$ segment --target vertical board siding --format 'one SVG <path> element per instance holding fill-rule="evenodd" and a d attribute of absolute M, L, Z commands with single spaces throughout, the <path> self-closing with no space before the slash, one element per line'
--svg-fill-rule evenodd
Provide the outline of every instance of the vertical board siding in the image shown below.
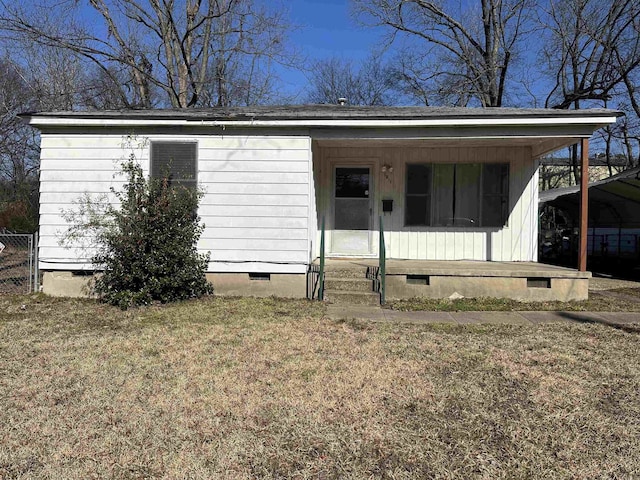
<path fill-rule="evenodd" d="M 317 196 L 319 217 L 324 213 L 327 217 L 327 229 L 331 230 L 331 165 L 338 160 L 347 159 L 353 162 L 373 160 L 376 164 L 373 173 L 376 186 L 374 215 L 381 215 L 381 199 L 393 199 L 393 212 L 383 215 L 387 253 L 390 258 L 405 259 L 507 261 L 533 261 L 537 260 L 538 200 L 538 164 L 532 157 L 530 148 L 502 146 L 494 147 L 389 147 L 373 148 L 335 147 L 320 148 L 320 165 L 316 164 L 315 169 L 318 176 L 316 187 L 323 190 L 323 194 Z M 407 163 L 510 163 L 509 205 L 510 209 L 507 225 L 502 228 L 468 228 L 404 227 L 405 180 Z M 385 175 L 381 170 L 383 164 L 392 165 L 393 173 Z"/>
<path fill-rule="evenodd" d="M 314 193 L 311 176 L 311 141 L 307 135 L 258 136 L 206 135 L 140 135 L 140 145 L 135 145 L 133 150 L 145 173 L 149 173 L 149 141 L 197 141 L 198 182 L 205 193 L 200 206 L 199 213 L 205 226 L 199 245 L 200 252 L 211 252 L 210 272 L 252 272 L 303 273 L 309 258 L 310 235 L 315 232 L 315 220 L 310 227 L 310 217 L 313 213 L 311 197 Z M 90 269 L 91 249 L 66 249 L 58 242 L 68 226 L 61 212 L 74 209 L 74 203 L 85 193 L 95 198 L 109 194 L 111 188 L 121 188 L 124 179 L 117 175 L 120 163 L 129 157 L 131 150 L 123 147 L 125 140 L 121 135 L 86 134 L 41 134 L 41 171 L 40 240 L 40 268 L 50 270 L 73 270 Z"/>

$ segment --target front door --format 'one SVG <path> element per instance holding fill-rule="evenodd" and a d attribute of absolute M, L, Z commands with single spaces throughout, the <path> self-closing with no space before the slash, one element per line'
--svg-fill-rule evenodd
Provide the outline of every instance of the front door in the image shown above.
<path fill-rule="evenodd" d="M 332 253 L 340 255 L 366 255 L 371 253 L 371 224 L 372 212 L 371 169 L 367 166 L 347 166 L 334 168 L 333 211 L 334 226 L 332 237 Z"/>

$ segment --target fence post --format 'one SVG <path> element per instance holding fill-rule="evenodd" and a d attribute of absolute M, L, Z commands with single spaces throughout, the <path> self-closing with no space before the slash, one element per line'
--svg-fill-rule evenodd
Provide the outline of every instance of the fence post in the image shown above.
<path fill-rule="evenodd" d="M 33 270 L 34 280 L 34 292 L 40 292 L 39 262 L 39 235 L 37 231 L 33 234 L 34 250 L 34 256 L 33 254 L 34 262 Z"/>

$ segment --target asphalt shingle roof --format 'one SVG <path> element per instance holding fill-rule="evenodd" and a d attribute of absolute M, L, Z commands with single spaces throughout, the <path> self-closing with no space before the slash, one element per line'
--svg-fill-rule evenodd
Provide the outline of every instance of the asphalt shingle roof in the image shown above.
<path fill-rule="evenodd" d="M 147 119 L 176 119 L 241 121 L 242 120 L 341 120 L 360 119 L 375 120 L 442 119 L 475 118 L 544 118 L 618 116 L 623 114 L 619 111 L 606 109 L 562 110 L 526 108 L 477 108 L 455 107 L 403 107 L 335 105 L 322 104 L 318 105 L 303 105 L 193 108 L 185 109 L 139 109 L 91 111 L 43 112 L 26 113 L 21 116 L 40 117 Z"/>

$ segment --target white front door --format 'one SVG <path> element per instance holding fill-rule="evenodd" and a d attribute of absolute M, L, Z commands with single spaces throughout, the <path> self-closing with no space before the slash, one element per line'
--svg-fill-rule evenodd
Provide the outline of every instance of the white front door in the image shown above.
<path fill-rule="evenodd" d="M 367 166 L 340 166 L 334 168 L 333 197 L 333 227 L 331 253 L 341 255 L 366 255 L 371 253 L 372 194 L 371 187 L 371 168 Z"/>

